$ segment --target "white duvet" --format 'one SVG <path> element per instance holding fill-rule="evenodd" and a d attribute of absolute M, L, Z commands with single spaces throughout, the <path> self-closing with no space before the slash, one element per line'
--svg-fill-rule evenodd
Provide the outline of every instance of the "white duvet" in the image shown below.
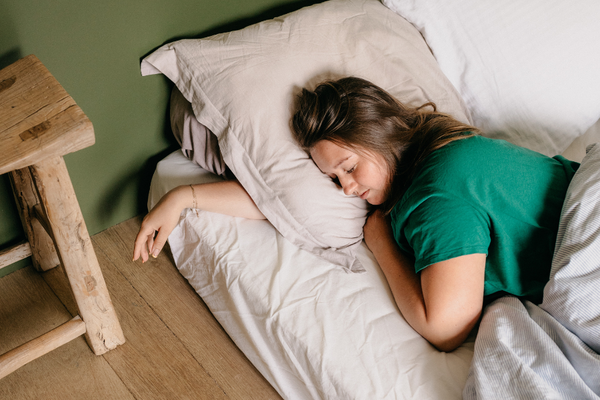
<path fill-rule="evenodd" d="M 297 247 L 282 237 L 269 222 L 248 220 L 211 213 L 185 210 L 179 224 L 168 239 L 177 267 L 195 289 L 236 344 L 281 395 L 288 399 L 461 399 L 473 352 L 473 338 L 452 353 L 440 353 L 406 323 L 397 309 L 382 273 L 364 244 L 360 247 L 359 257 L 367 272 L 360 274 L 348 273 Z M 150 207 L 169 189 L 181 184 L 205 182 L 220 179 L 191 163 L 177 150 L 159 163 L 152 184 L 149 202 Z"/>

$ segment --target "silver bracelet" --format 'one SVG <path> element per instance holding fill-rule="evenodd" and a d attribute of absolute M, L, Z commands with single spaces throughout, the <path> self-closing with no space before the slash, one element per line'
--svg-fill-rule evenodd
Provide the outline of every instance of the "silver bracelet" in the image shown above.
<path fill-rule="evenodd" d="M 195 211 L 196 215 L 198 216 L 197 204 L 197 200 L 196 196 L 195 191 L 192 184 L 189 185 L 192 191 L 193 201 L 192 207 Z"/>

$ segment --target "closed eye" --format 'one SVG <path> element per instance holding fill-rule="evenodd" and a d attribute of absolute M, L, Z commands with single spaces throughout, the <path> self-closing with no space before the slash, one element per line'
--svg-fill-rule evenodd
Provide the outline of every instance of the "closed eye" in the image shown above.
<path fill-rule="evenodd" d="M 329 176 L 331 179 L 336 185 L 336 186 L 341 187 L 341 185 L 338 178 L 336 177 L 338 176 L 332 175 L 334 176 Z"/>
<path fill-rule="evenodd" d="M 348 174 L 350 174 L 355 171 L 356 167 L 356 165 L 354 165 L 354 166 L 345 172 Z"/>

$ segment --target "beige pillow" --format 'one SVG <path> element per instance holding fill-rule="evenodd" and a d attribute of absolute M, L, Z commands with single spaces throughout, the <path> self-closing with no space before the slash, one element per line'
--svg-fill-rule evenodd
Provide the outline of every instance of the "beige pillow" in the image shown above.
<path fill-rule="evenodd" d="M 296 96 L 303 87 L 313 88 L 325 78 L 339 78 L 352 75 L 367 79 L 389 91 L 403 102 L 414 105 L 433 100 L 440 109 L 466 122 L 470 122 L 465 108 L 456 91 L 441 71 L 421 35 L 412 25 L 376 0 L 337 0 L 322 3 L 236 31 L 201 39 L 180 40 L 163 46 L 144 59 L 141 66 L 143 75 L 162 73 L 174 82 L 192 106 L 198 120 L 217 136 L 224 161 L 244 187 L 263 213 L 285 238 L 333 263 L 353 271 L 363 270 L 354 256 L 355 247 L 362 241 L 362 229 L 368 209 L 365 202 L 356 197 L 347 197 L 329 178 L 322 174 L 305 153 L 296 144 L 291 134 L 290 121 Z"/>
<path fill-rule="evenodd" d="M 204 169 L 217 175 L 224 177 L 226 176 L 226 166 L 219 149 L 218 140 L 214 134 L 196 119 L 190 102 L 187 101 L 175 85 L 170 96 L 170 119 L 172 131 L 181 148 L 184 155 L 189 159 Z"/>

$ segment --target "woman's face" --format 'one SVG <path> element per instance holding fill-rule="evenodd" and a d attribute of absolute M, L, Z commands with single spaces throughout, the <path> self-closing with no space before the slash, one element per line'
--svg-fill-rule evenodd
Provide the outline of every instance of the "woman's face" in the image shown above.
<path fill-rule="evenodd" d="M 327 140 L 321 140 L 311 149 L 310 153 L 313 160 L 322 172 L 334 179 L 338 180 L 346 195 L 355 195 L 373 205 L 382 204 L 386 199 L 388 194 L 389 174 L 386 164 L 380 156 L 373 155 L 372 157 L 366 156 L 362 153 L 357 153 Z"/>

